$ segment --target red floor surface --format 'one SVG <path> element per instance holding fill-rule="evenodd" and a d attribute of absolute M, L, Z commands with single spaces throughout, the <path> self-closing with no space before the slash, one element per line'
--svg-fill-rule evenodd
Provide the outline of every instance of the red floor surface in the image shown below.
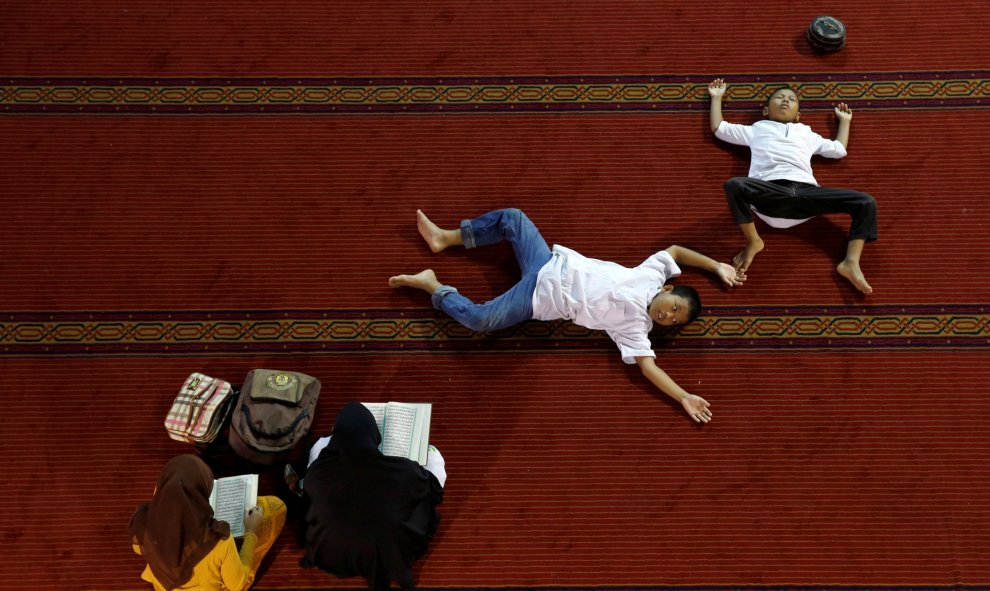
<path fill-rule="evenodd" d="M 275 367 L 309 372 L 325 382 L 314 433 L 325 434 L 346 399 L 432 401 L 432 441 L 445 453 L 449 475 L 440 533 L 417 571 L 421 588 L 507 589 L 990 589 L 988 462 L 990 291 L 985 280 L 990 222 L 985 176 L 990 51 L 980 6 L 869 2 L 701 5 L 547 1 L 484 3 L 349 2 L 210 6 L 180 2 L 36 2 L 0 8 L 0 336 L 2 495 L 0 589 L 138 590 L 143 562 L 129 548 L 126 525 L 167 459 L 190 448 L 166 438 L 161 422 L 182 380 L 193 370 L 237 381 L 252 367 Z M 748 155 L 711 137 L 704 84 L 718 75 L 729 80 L 728 120 L 753 122 L 761 93 L 784 81 L 798 86 L 805 100 L 802 120 L 824 135 L 836 133 L 830 104 L 847 100 L 855 111 L 847 159 L 814 162 L 819 182 L 871 192 L 879 203 L 880 240 L 867 246 L 862 266 L 876 293 L 864 298 L 833 271 L 845 248 L 848 220 L 829 216 L 783 232 L 759 226 L 767 243 L 743 287 L 729 291 L 694 269 L 678 280 L 698 287 L 707 311 L 682 334 L 656 338 L 660 363 L 680 385 L 712 402 L 714 422 L 696 427 L 597 336 L 564 324 L 525 326 L 510 334 L 476 338 L 431 312 L 426 294 L 388 288 L 389 275 L 433 267 L 441 278 L 477 300 L 492 297 L 515 282 L 515 265 L 506 247 L 431 255 L 415 231 L 415 209 L 422 208 L 443 226 L 497 207 L 522 207 L 551 241 L 630 266 L 674 242 L 727 262 L 743 243 L 725 205 L 721 184 L 748 169 Z M 261 589 L 361 588 L 362 582 L 301 570 L 291 523 L 255 587 Z M 827 10 L 848 26 L 847 46 L 835 55 L 815 55 L 800 36 L 811 18 Z M 275 490 L 275 472 L 263 474 L 262 494 Z"/>

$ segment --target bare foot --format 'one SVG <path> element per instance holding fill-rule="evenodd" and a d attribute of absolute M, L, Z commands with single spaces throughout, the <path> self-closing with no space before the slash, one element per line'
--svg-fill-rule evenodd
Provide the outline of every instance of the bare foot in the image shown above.
<path fill-rule="evenodd" d="M 755 242 L 749 242 L 744 250 L 735 255 L 732 262 L 734 268 L 738 271 L 744 273 L 752 263 L 756 255 L 764 249 L 764 243 L 761 239 Z"/>
<path fill-rule="evenodd" d="M 858 289 L 863 293 L 868 295 L 873 293 L 873 289 L 868 283 L 858 263 L 847 259 L 838 264 L 836 268 L 839 274 L 846 278 Z"/>
<path fill-rule="evenodd" d="M 391 277 L 388 282 L 391 287 L 410 287 L 423 290 L 431 294 L 443 285 L 437 279 L 433 269 L 426 269 L 416 274 L 410 275 L 406 274 L 398 275 Z"/>
<path fill-rule="evenodd" d="M 419 232 L 433 253 L 438 253 L 442 251 L 450 245 L 447 234 L 449 232 L 440 228 L 429 219 L 421 210 L 417 210 L 417 227 Z"/>

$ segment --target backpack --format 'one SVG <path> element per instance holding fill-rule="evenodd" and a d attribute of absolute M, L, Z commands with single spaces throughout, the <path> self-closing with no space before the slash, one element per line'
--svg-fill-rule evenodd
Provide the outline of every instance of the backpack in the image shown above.
<path fill-rule="evenodd" d="M 172 439 L 202 446 L 211 443 L 221 431 L 237 393 L 228 382 L 198 373 L 192 373 L 185 381 L 173 403 L 164 421 L 165 428 Z"/>
<path fill-rule="evenodd" d="M 270 465 L 283 460 L 296 443 L 306 435 L 312 423 L 321 385 L 318 379 L 302 373 L 276 370 L 255 369 L 249 372 L 245 378 L 241 393 L 233 412 L 229 434 L 230 447 L 241 457 L 256 464 Z"/>

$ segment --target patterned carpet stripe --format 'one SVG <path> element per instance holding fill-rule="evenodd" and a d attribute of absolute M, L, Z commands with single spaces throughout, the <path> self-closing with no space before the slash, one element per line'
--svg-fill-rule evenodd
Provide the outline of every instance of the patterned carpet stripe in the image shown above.
<path fill-rule="evenodd" d="M 571 353 L 582 350 L 609 348 L 612 344 L 604 334 L 563 321 L 527 323 L 489 335 L 474 333 L 450 319 L 427 309 L 401 310 L 295 310 L 209 311 L 4 313 L 0 317 L 0 356 L 47 355 L 144 355 L 241 353 L 340 352 L 380 351 L 405 352 L 465 350 L 555 351 Z M 671 351 L 711 348 L 724 351 L 782 349 L 789 350 L 866 348 L 871 349 L 990 349 L 990 307 L 983 305 L 796 308 L 766 307 L 711 309 L 701 318 L 676 333 L 655 334 L 657 344 Z"/>
<path fill-rule="evenodd" d="M 707 109 L 709 100 L 706 88 L 710 75 L 620 75 L 616 76 L 546 77 L 521 76 L 489 77 L 379 78 L 88 78 L 8 77 L 0 81 L 0 105 L 5 113 L 166 113 L 170 114 L 317 113 L 494 112 L 535 111 L 673 111 Z M 750 108 L 761 102 L 772 89 L 786 83 L 798 91 L 804 110 L 827 109 L 836 101 L 856 101 L 857 108 L 880 110 L 990 107 L 990 70 L 972 71 L 770 75 L 725 74 L 732 82 L 727 99 Z"/>

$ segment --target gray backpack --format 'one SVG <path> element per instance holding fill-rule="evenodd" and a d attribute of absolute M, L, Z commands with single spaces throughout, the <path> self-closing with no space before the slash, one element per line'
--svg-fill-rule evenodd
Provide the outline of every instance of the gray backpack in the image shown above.
<path fill-rule="evenodd" d="M 312 423 L 321 385 L 319 379 L 297 372 L 275 370 L 255 369 L 247 373 L 238 402 L 233 410 L 229 438 L 230 446 L 239 456 L 256 464 L 269 465 L 284 460 L 295 444 L 305 437 Z"/>

